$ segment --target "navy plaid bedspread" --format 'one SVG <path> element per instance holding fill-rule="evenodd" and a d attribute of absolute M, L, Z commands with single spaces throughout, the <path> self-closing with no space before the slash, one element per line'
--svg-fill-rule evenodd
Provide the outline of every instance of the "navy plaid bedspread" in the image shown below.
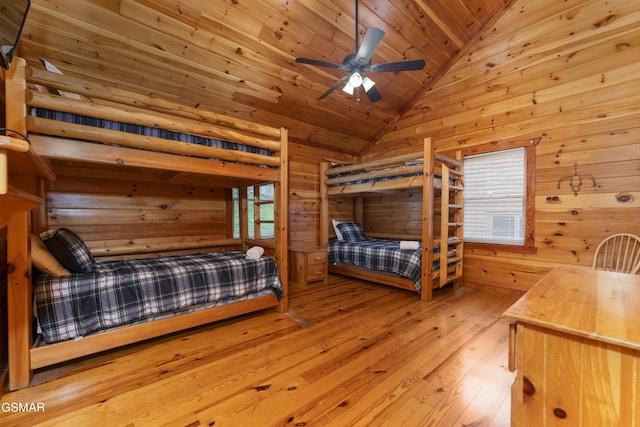
<path fill-rule="evenodd" d="M 51 343 L 76 338 L 98 331 L 130 323 L 164 313 L 178 311 L 195 305 L 236 298 L 266 290 L 272 290 L 280 300 L 282 293 L 282 287 L 277 266 L 273 258 L 265 256 L 255 259 L 246 259 L 244 250 L 222 253 L 206 253 L 159 258 L 97 262 L 92 273 L 57 277 L 47 274 L 39 276 L 34 283 L 38 316 L 45 342 Z"/>
<path fill-rule="evenodd" d="M 333 238 L 329 243 L 328 262 L 332 264 L 341 262 L 371 269 L 395 273 L 401 276 L 409 278 L 414 281 L 417 291 L 421 292 L 421 249 L 415 250 L 401 250 L 398 241 L 391 241 L 378 239 L 366 238 L 361 241 L 340 241 Z M 439 262 L 435 260 L 433 269 L 439 268 Z"/>

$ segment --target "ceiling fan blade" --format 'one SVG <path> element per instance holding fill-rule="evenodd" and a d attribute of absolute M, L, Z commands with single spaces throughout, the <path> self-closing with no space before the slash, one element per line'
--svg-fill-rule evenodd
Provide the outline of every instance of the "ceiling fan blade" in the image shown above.
<path fill-rule="evenodd" d="M 322 100 L 332 92 L 339 86 L 347 80 L 351 76 L 349 75 L 346 76 L 340 79 L 335 83 L 321 95 L 316 99 L 318 100 Z"/>
<path fill-rule="evenodd" d="M 366 66 L 370 61 L 373 54 L 383 37 L 385 33 L 381 30 L 376 28 L 369 28 L 365 34 L 365 36 L 356 56 L 356 63 L 362 66 Z"/>
<path fill-rule="evenodd" d="M 364 91 L 371 103 L 379 101 L 382 97 L 382 96 L 375 86 L 372 86 L 368 91 Z"/>
<path fill-rule="evenodd" d="M 426 64 L 424 60 L 420 59 L 421 60 L 413 60 L 375 64 L 369 67 L 368 71 L 375 73 L 386 72 L 409 71 L 415 70 L 419 70 L 423 69 Z"/>
<path fill-rule="evenodd" d="M 296 62 L 306 64 L 323 67 L 339 69 L 346 69 L 343 64 L 339 64 L 318 60 L 307 58 L 300 57 L 295 59 Z"/>

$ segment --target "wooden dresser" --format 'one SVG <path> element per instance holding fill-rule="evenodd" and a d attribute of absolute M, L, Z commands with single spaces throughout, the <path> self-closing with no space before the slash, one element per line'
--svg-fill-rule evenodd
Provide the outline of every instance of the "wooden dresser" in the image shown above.
<path fill-rule="evenodd" d="M 291 269 L 293 277 L 292 279 L 294 283 L 308 284 L 308 283 L 321 280 L 326 281 L 328 274 L 328 265 L 327 263 L 328 255 L 326 247 L 325 249 L 290 249 L 290 257 Z"/>
<path fill-rule="evenodd" d="M 549 425 L 584 426 L 640 426 L 640 276 L 594 270 L 584 267 L 558 266 L 549 273 L 503 314 L 512 321 L 510 339 L 510 369 L 517 372 L 511 394 L 511 426 L 544 426 Z"/>

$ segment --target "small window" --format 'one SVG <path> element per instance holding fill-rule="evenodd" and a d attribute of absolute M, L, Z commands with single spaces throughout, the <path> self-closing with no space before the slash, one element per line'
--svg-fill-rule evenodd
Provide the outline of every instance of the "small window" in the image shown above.
<path fill-rule="evenodd" d="M 260 239 L 270 239 L 274 238 L 274 184 L 265 184 L 267 185 L 258 186 L 250 188 L 252 194 L 253 203 L 250 203 L 253 207 L 254 228 L 252 237 Z M 250 228 L 250 235 L 251 233 L 251 226 Z"/>
<path fill-rule="evenodd" d="M 246 198 L 247 216 L 249 223 L 247 232 L 248 238 L 255 239 L 269 239 L 274 238 L 274 184 L 266 184 L 265 185 L 248 187 L 246 188 Z M 233 237 L 240 237 L 240 218 L 241 194 L 245 193 L 239 189 L 235 188 L 232 191 L 232 199 Z"/>
<path fill-rule="evenodd" d="M 534 250 L 534 234 L 535 156 L 535 141 L 529 141 L 525 143 L 511 144 L 500 147 L 478 147 L 466 153 L 464 160 L 464 239 L 468 247 L 489 247 L 499 245 L 496 249 L 505 248 L 504 245 L 514 248 L 520 248 L 527 252 Z"/>

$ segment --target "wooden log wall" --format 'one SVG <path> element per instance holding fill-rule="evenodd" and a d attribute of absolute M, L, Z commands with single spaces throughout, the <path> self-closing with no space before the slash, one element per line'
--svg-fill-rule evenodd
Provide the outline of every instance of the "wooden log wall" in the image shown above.
<path fill-rule="evenodd" d="M 464 279 L 466 283 L 484 286 L 497 286 L 526 290 L 557 264 L 590 266 L 596 245 L 605 237 L 616 232 L 640 233 L 640 20 L 640 2 L 583 0 L 556 2 L 539 2 L 535 0 L 519 0 L 469 51 L 461 52 L 457 61 L 432 89 L 419 98 L 412 109 L 365 155 L 367 159 L 410 152 L 427 136 L 433 137 L 438 151 L 468 147 L 500 141 L 511 141 L 541 137 L 536 156 L 535 233 L 536 254 L 475 250 L 465 245 Z M 590 181 L 585 182 L 577 196 L 573 195 L 566 181 L 557 189 L 558 179 L 574 174 L 574 163 L 578 164 L 578 173 L 594 175 L 598 186 L 592 187 Z"/>
<path fill-rule="evenodd" d="M 91 250 L 100 250 L 131 245 L 152 245 L 157 242 L 165 244 L 190 242 L 198 240 L 218 240 L 227 238 L 225 189 L 200 186 L 147 182 L 143 173 L 136 177 L 122 177 L 104 170 L 95 170 L 96 178 L 87 178 L 87 171 L 82 172 L 82 177 L 73 177 L 74 169 L 57 167 L 58 179 L 50 183 L 47 199 L 48 224 L 50 228 L 67 227 L 83 238 Z"/>
<path fill-rule="evenodd" d="M 391 194 L 384 194 L 368 196 L 363 199 L 363 207 L 364 229 L 371 233 L 392 234 L 403 236 L 415 236 L 418 241 L 421 234 L 422 224 L 422 189 L 399 190 Z M 436 191 L 434 195 L 436 208 L 433 213 L 438 219 L 440 212 L 440 192 Z M 433 226 L 434 235 L 440 235 L 440 220 L 435 220 Z"/>

